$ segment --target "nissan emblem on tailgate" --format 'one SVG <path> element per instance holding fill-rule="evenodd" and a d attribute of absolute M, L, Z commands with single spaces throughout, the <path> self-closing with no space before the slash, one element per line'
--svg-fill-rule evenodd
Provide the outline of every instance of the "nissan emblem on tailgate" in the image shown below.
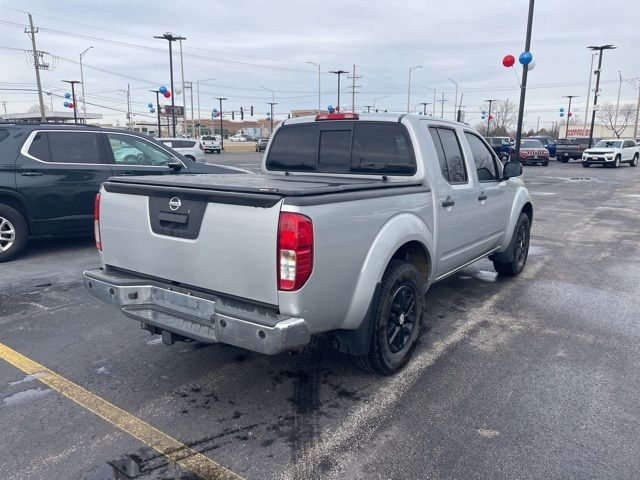
<path fill-rule="evenodd" d="M 169 202 L 169 206 L 172 211 L 174 211 L 180 208 L 181 206 L 181 201 L 179 198 L 175 197 L 172 197 Z"/>

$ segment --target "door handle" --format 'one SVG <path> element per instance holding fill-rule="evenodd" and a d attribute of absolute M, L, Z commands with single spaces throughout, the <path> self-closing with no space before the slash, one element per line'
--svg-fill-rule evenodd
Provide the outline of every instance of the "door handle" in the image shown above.
<path fill-rule="evenodd" d="M 455 205 L 455 201 L 449 196 L 448 195 L 444 201 L 442 201 L 442 206 L 446 208 L 451 207 Z"/>
<path fill-rule="evenodd" d="M 481 192 L 479 196 L 478 197 L 478 201 L 483 201 L 487 200 L 488 197 L 487 196 L 485 193 L 486 192 Z"/>
<path fill-rule="evenodd" d="M 30 177 L 35 177 L 44 175 L 40 172 L 34 172 L 28 171 L 26 172 L 22 172 L 21 175 L 23 176 Z"/>

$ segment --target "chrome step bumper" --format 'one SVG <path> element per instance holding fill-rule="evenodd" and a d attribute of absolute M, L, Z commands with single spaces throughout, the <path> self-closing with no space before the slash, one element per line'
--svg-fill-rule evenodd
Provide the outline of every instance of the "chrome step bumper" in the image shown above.
<path fill-rule="evenodd" d="M 101 269 L 84 271 L 84 284 L 90 294 L 97 299 L 117 307 L 127 316 L 148 325 L 196 340 L 211 343 L 224 343 L 268 355 L 272 355 L 301 347 L 307 344 L 310 339 L 309 329 L 304 319 L 279 315 L 273 310 L 212 295 L 205 295 L 172 285 L 122 272 L 112 272 Z"/>

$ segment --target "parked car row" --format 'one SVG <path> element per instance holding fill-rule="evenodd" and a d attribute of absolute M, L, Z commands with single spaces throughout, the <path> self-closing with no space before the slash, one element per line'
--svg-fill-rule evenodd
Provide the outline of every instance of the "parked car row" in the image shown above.
<path fill-rule="evenodd" d="M 88 126 L 46 123 L 0 123 L 0 262 L 12 259 L 24 248 L 29 237 L 51 236 L 88 235 L 93 231 L 94 198 L 101 184 L 110 178 L 191 173 L 246 173 L 245 169 L 198 163 L 180 153 L 180 151 L 199 160 L 200 142 L 187 139 L 164 139 L 160 142 L 137 132 Z"/>

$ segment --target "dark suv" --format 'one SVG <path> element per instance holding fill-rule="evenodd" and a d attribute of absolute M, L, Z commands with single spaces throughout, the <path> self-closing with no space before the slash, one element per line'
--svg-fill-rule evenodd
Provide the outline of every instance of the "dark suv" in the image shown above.
<path fill-rule="evenodd" d="M 28 237 L 86 235 L 92 234 L 94 200 L 100 184 L 112 176 L 152 175 L 179 173 L 243 173 L 247 171 L 217 165 L 197 164 L 149 137 L 132 131 L 76 125 L 41 123 L 0 123 L 0 262 L 9 260 L 17 255 L 25 247 Z"/>

